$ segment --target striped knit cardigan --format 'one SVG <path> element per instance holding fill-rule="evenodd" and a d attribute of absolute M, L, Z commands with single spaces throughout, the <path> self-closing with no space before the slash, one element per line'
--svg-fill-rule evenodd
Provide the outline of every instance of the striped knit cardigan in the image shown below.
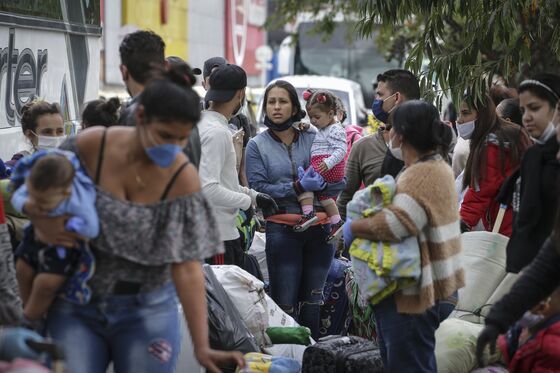
<path fill-rule="evenodd" d="M 451 296 L 455 291 L 464 286 L 464 274 L 460 261 L 461 245 L 459 215 L 456 192 L 452 169 L 441 157 L 435 159 L 416 163 L 405 169 L 398 179 L 396 193 L 393 203 L 369 219 L 370 239 L 394 242 L 398 242 L 409 236 L 417 236 L 419 240 L 421 263 L 421 275 L 419 285 L 405 289 L 395 295 L 397 310 L 401 313 L 422 313 L 437 301 Z"/>

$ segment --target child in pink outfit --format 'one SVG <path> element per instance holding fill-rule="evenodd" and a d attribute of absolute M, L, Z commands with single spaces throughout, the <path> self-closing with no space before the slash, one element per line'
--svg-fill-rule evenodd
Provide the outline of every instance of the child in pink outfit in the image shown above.
<path fill-rule="evenodd" d="M 345 159 L 347 147 L 346 142 L 346 133 L 344 128 L 338 120 L 337 115 L 338 110 L 337 99 L 330 91 L 320 90 L 312 92 L 308 90 L 304 94 L 304 98 L 307 102 L 306 109 L 311 122 L 316 127 L 317 131 L 311 150 L 311 167 L 321 174 L 325 181 L 329 183 L 334 183 L 342 181 L 345 175 Z M 331 230 L 327 239 L 328 243 L 341 234 L 343 222 L 336 205 L 336 196 L 331 196 L 319 194 L 318 198 L 330 220 Z M 303 212 L 301 219 L 294 228 L 295 231 L 304 231 L 318 220 L 313 209 L 313 193 L 306 192 L 298 196 Z"/>

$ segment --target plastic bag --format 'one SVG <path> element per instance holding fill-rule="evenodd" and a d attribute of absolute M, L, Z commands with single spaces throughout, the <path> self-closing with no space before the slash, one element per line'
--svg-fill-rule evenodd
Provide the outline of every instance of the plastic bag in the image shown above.
<path fill-rule="evenodd" d="M 298 327 L 270 327 L 266 329 L 266 332 L 270 338 L 273 344 L 295 344 L 308 345 L 311 343 L 310 339 L 311 333 L 309 328 L 300 326 Z"/>
<path fill-rule="evenodd" d="M 261 271 L 263 276 L 264 282 L 269 283 L 269 277 L 265 251 L 266 237 L 265 233 L 255 232 L 253 239 L 252 244 L 248 252 L 248 253 L 253 255 L 257 260 Z"/>
<path fill-rule="evenodd" d="M 247 365 L 245 368 L 236 370 L 237 373 L 301 373 L 301 364 L 297 360 L 282 357 L 266 355 L 259 353 L 249 353 L 244 356 Z"/>
<path fill-rule="evenodd" d="M 239 313 L 225 291 L 213 272 L 211 266 L 205 265 L 203 266 L 206 282 L 206 292 L 208 311 L 208 318 L 210 346 L 214 349 L 232 351 L 241 351 L 242 353 L 255 352 L 259 352 L 258 345 L 254 337 L 248 330 L 244 324 Z"/>
<path fill-rule="evenodd" d="M 263 282 L 241 268 L 233 265 L 221 265 L 219 266 L 212 266 L 212 270 L 238 311 L 244 324 L 253 335 L 260 346 L 265 346 L 271 344 L 265 333 L 269 323 L 267 304 L 265 298 L 264 286 Z"/>
<path fill-rule="evenodd" d="M 277 344 L 272 346 L 263 348 L 263 352 L 273 356 L 278 356 L 290 358 L 295 360 L 301 363 L 303 362 L 303 355 L 307 347 L 308 346 L 293 344 Z"/>

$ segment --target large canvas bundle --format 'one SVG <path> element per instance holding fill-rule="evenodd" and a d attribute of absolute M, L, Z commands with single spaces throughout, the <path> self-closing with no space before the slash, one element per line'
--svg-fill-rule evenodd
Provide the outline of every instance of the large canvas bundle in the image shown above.
<path fill-rule="evenodd" d="M 469 373 L 477 366 L 476 355 L 476 345 L 478 336 L 483 328 L 483 325 L 469 322 L 464 320 L 451 318 L 446 320 L 441 323 L 435 334 L 436 341 L 435 354 L 437 363 L 438 373 Z M 500 355 L 498 352 L 490 357 L 486 351 L 485 361 L 494 363 L 500 360 Z"/>
<path fill-rule="evenodd" d="M 459 301 L 452 317 L 460 317 L 465 320 L 477 323 L 483 323 L 481 316 L 487 314 L 492 303 L 498 300 L 501 295 L 508 291 L 512 284 L 512 275 L 508 276 L 508 281 L 503 282 L 506 278 L 505 266 L 506 262 L 506 249 L 508 237 L 496 233 L 481 231 L 477 232 L 470 232 L 462 234 L 462 263 L 465 273 L 465 287 L 459 290 Z"/>

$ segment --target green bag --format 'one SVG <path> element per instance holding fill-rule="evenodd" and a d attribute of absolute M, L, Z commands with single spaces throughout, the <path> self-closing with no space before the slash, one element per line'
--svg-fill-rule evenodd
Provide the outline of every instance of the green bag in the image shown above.
<path fill-rule="evenodd" d="M 311 333 L 309 328 L 300 326 L 301 327 L 270 327 L 265 330 L 270 339 L 273 344 L 291 344 L 308 345 L 311 343 L 310 339 Z"/>
<path fill-rule="evenodd" d="M 11 196 L 12 192 L 10 189 L 10 179 L 2 179 L 0 182 L 0 190 L 2 195 L 4 206 L 4 211 L 6 215 L 10 215 L 19 218 L 26 218 L 26 216 L 20 213 L 14 209 L 11 203 Z"/>

